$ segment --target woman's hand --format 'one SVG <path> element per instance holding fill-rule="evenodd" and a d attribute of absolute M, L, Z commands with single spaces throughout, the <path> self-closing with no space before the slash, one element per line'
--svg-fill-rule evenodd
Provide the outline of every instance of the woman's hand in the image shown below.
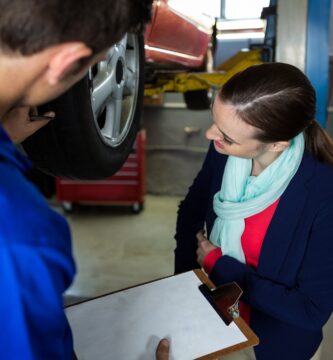
<path fill-rule="evenodd" d="M 19 107 L 13 109 L 5 114 L 2 118 L 2 125 L 4 129 L 14 144 L 20 143 L 33 134 L 38 130 L 47 124 L 51 120 L 40 119 L 31 121 L 30 116 L 37 115 L 37 111 L 36 108 L 24 107 Z M 51 117 L 55 117 L 55 112 L 48 112 L 42 115 Z"/>
<path fill-rule="evenodd" d="M 204 230 L 200 230 L 196 235 L 198 243 L 198 247 L 196 252 L 197 254 L 197 261 L 200 265 L 201 266 L 203 265 L 203 261 L 206 256 L 207 255 L 213 250 L 214 250 L 219 247 L 214 245 L 206 238 Z"/>

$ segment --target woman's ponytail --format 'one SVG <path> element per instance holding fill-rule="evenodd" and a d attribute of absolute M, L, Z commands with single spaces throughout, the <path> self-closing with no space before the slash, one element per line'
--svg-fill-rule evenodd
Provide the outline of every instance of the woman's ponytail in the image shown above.
<path fill-rule="evenodd" d="M 324 130 L 314 119 L 304 131 L 306 148 L 309 151 L 313 154 L 315 158 L 322 162 L 329 164 L 333 166 L 333 140 L 325 130 Z"/>

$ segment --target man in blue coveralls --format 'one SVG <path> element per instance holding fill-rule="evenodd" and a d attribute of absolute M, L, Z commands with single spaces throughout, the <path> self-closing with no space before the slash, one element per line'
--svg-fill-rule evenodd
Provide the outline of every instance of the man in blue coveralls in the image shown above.
<path fill-rule="evenodd" d="M 0 340 L 0 359 L 31 360 L 72 359 L 73 353 L 72 335 L 64 313 L 62 295 L 71 283 L 75 272 L 71 249 L 70 233 L 65 219 L 50 209 L 44 199 L 30 182 L 26 180 L 24 173 L 30 166 L 29 161 L 17 152 L 11 140 L 20 141 L 44 125 L 46 121 L 30 121 L 28 107 L 35 106 L 58 96 L 80 79 L 87 71 L 90 66 L 103 58 L 107 49 L 128 31 L 141 28 L 150 17 L 151 0 L 0 0 L 0 117 L 4 122 L 4 128 L 0 126 L 0 319 L 2 329 Z M 167 359 L 168 354 L 167 343 L 162 342 L 157 353 L 157 359 Z"/>

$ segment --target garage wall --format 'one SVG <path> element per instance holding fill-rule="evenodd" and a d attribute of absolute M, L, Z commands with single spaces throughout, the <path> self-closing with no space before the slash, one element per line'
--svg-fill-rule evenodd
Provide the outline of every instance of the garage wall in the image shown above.
<path fill-rule="evenodd" d="M 292 64 L 304 71 L 305 70 L 306 48 L 307 18 L 308 0 L 278 0 L 277 28 L 276 61 L 284 62 Z"/>

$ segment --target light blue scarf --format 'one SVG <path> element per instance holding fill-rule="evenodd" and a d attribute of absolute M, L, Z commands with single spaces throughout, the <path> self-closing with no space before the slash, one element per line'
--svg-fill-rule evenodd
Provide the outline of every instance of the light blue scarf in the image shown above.
<path fill-rule="evenodd" d="M 279 157 L 275 160 L 256 177 L 250 176 L 252 168 L 252 160 L 229 156 L 225 168 L 222 183 L 221 190 L 215 194 L 213 205 L 217 217 L 210 235 L 210 241 L 217 246 L 221 247 L 222 253 L 230 256 L 244 263 L 245 259 L 241 243 L 241 237 L 245 227 L 245 223 L 244 219 L 262 211 L 275 202 L 283 193 L 298 169 L 301 162 L 304 151 L 304 138 L 302 133 L 291 140 L 289 146 L 283 151 Z"/>

